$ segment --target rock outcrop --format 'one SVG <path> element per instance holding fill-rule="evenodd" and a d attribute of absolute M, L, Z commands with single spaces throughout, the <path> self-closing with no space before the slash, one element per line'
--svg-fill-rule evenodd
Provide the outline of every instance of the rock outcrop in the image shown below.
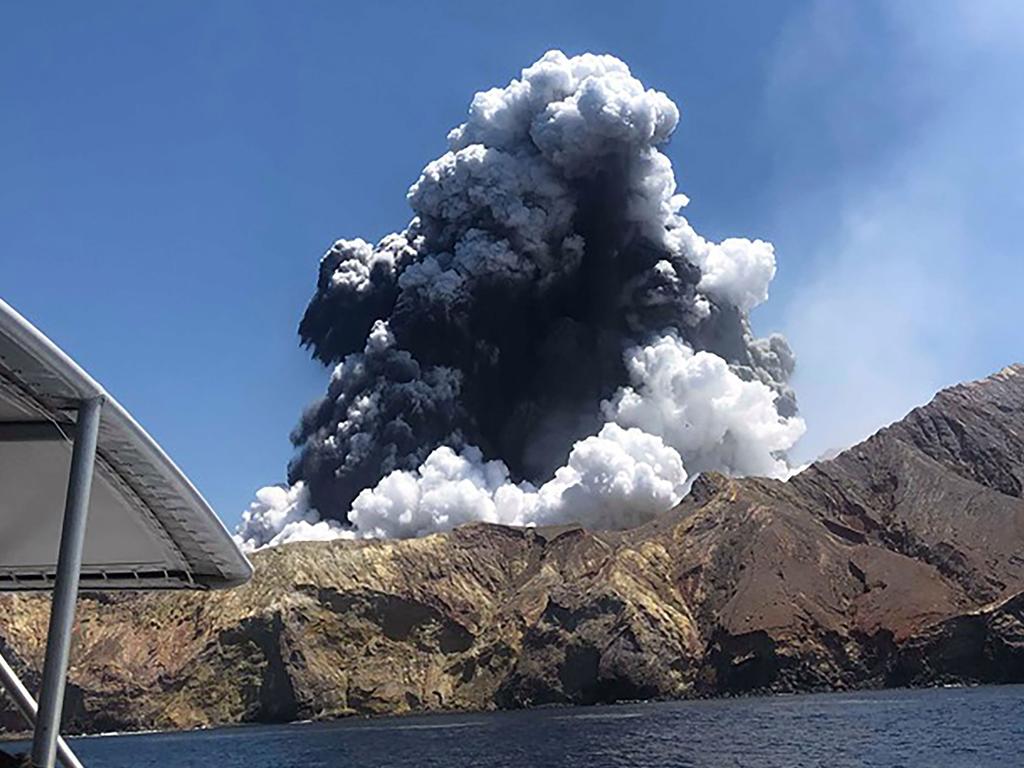
<path fill-rule="evenodd" d="M 233 592 L 206 594 L 91 595 L 81 600 L 66 709 L 70 731 L 173 728 L 365 714 L 522 706 L 951 682 L 1024 680 L 1024 367 L 1015 365 L 983 381 L 951 388 L 906 418 L 829 461 L 819 462 L 788 482 L 704 475 L 681 505 L 643 527 L 624 532 L 592 532 L 574 526 L 527 530 L 479 524 L 416 540 L 299 543 L 257 553 L 254 582 Z M 43 654 L 48 604 L 41 596 L 0 597 L 0 646 L 32 685 Z M 0 709 L 0 726 L 13 731 L 23 727 L 11 708 Z"/>
<path fill-rule="evenodd" d="M 1024 594 L 1020 593 L 998 603 L 944 620 L 913 637 L 901 646 L 892 666 L 888 682 L 899 685 L 1005 683 L 1024 683 Z"/>

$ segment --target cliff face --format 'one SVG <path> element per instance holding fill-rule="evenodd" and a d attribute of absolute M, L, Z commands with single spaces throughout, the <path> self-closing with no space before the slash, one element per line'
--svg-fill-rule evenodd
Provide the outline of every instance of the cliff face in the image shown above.
<path fill-rule="evenodd" d="M 983 381 L 942 391 L 930 404 L 831 461 L 818 463 L 787 483 L 704 475 L 684 503 L 646 526 L 626 532 L 590 532 L 575 527 L 525 530 L 478 524 L 418 540 L 294 544 L 256 554 L 254 582 L 228 593 L 87 596 L 81 601 L 67 707 L 70 730 L 163 728 L 346 715 L 725 694 L 758 690 L 785 691 L 961 680 L 995 681 L 1024 679 L 1024 634 L 1019 593 L 1024 586 L 1024 367 L 1017 365 Z M 38 597 L 0 597 L 0 645 L 33 685 L 43 651 L 48 604 Z M 10 708 L 0 711 L 0 726 L 21 729 Z"/>

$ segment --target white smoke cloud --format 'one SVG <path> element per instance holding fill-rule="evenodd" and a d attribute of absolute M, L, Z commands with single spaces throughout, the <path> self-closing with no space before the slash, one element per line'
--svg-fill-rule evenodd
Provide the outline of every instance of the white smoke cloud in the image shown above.
<path fill-rule="evenodd" d="M 334 287 L 344 287 L 357 292 L 364 292 L 371 287 L 370 277 L 372 270 L 380 264 L 390 271 L 394 270 L 394 263 L 386 258 L 388 252 L 378 252 L 371 244 L 360 238 L 350 240 L 338 240 L 332 248 L 344 255 L 341 262 L 331 277 Z"/>
<path fill-rule="evenodd" d="M 667 444 L 679 452 L 691 473 L 714 470 L 737 476 L 751 475 L 781 477 L 786 476 L 788 465 L 781 455 L 794 445 L 806 428 L 800 417 L 781 418 L 776 407 L 777 394 L 760 381 L 745 381 L 738 376 L 721 357 L 704 351 L 695 352 L 674 334 L 669 334 L 648 345 L 627 350 L 626 359 L 632 385 L 621 389 L 604 408 L 605 416 L 626 427 L 635 427 L 662 438 Z"/>
<path fill-rule="evenodd" d="M 521 526 L 543 525 L 575 521 L 597 529 L 625 527 L 647 521 L 653 512 L 669 508 L 682 497 L 688 480 L 679 454 L 660 439 L 636 429 L 627 429 L 607 423 L 599 433 L 575 444 L 566 465 L 558 470 L 553 478 L 538 489 L 527 483 L 512 484 L 507 467 L 500 461 L 485 461 L 478 448 L 468 447 L 458 454 L 447 446 L 436 449 L 417 471 L 394 471 L 372 488 L 364 490 L 355 500 L 349 518 L 361 537 L 411 537 L 446 530 L 467 522 L 478 521 Z"/>
<path fill-rule="evenodd" d="M 531 127 L 531 138 L 544 155 L 554 164 L 568 170 L 571 174 L 609 149 L 618 146 L 646 146 L 664 143 L 675 129 L 679 119 L 678 109 L 664 93 L 647 89 L 631 75 L 624 65 L 611 57 L 593 57 L 601 60 L 600 65 L 587 68 L 586 76 L 569 81 L 575 90 L 563 100 L 550 102 L 543 112 L 535 118 Z M 571 66 L 573 62 L 586 59 L 568 60 L 561 54 L 548 54 L 555 60 Z"/>
<path fill-rule="evenodd" d="M 679 120 L 679 112 L 675 104 L 663 93 L 645 88 L 641 82 L 632 76 L 627 65 L 613 56 L 588 54 L 572 57 L 555 50 L 547 53 L 507 86 L 478 93 L 472 101 L 467 121 L 449 133 L 449 144 L 455 151 L 474 144 L 498 147 L 516 147 L 530 138 L 550 160 L 564 167 L 585 162 L 616 144 L 637 146 L 662 143 L 672 134 Z"/>
<path fill-rule="evenodd" d="M 298 541 L 346 538 L 409 538 L 451 529 L 461 524 L 476 521 L 521 526 L 546 525 L 575 520 L 595 529 L 631 527 L 678 503 L 686 491 L 687 477 L 679 454 L 653 435 L 608 423 L 598 434 L 577 443 L 566 466 L 558 470 L 553 479 L 538 489 L 528 483 L 512 484 L 507 467 L 500 460 L 485 461 L 479 449 L 469 446 L 459 453 L 446 446 L 435 449 L 417 471 L 394 471 L 358 496 L 348 517 L 355 527 L 349 529 L 331 520 L 324 520 L 312 509 L 302 482 L 291 487 L 271 486 L 259 490 L 234 538 L 246 551 Z"/>
<path fill-rule="evenodd" d="M 357 497 L 348 516 L 355 528 L 345 528 L 334 521 L 324 520 L 309 506 L 308 495 L 301 483 L 289 489 L 279 486 L 262 488 L 244 518 L 235 539 L 246 551 L 295 541 L 346 538 L 409 538 L 452 529 L 458 525 L 477 521 L 519 526 L 529 526 L 579 522 L 595 530 L 637 526 L 677 503 L 688 489 L 687 476 L 680 454 L 654 435 L 608 423 L 598 433 L 575 444 L 566 465 L 539 489 L 526 482 L 515 484 L 510 481 L 508 468 L 499 460 L 485 461 L 479 449 L 470 446 L 457 453 L 446 445 L 434 450 L 416 471 L 394 471 Z"/>
<path fill-rule="evenodd" d="M 239 546 L 248 552 L 266 546 L 273 546 L 294 541 L 325 540 L 355 537 L 354 531 L 343 528 L 337 521 L 321 520 L 319 514 L 310 507 L 308 492 L 303 482 L 299 482 L 290 487 L 278 485 L 264 487 L 257 491 L 256 498 L 242 515 L 242 520 L 234 537 Z"/>
<path fill-rule="evenodd" d="M 410 204 L 421 215 L 448 222 L 450 226 L 472 226 L 484 210 L 502 228 L 503 234 L 527 255 L 543 260 L 549 250 L 548 243 L 558 239 L 558 233 L 568 233 L 574 209 L 573 200 L 563 180 L 556 175 L 550 165 L 537 156 L 524 156 L 493 147 L 474 144 L 451 151 L 428 164 L 407 194 Z M 471 230 L 479 237 L 479 230 Z"/>
<path fill-rule="evenodd" d="M 776 394 L 762 382 L 742 380 L 721 357 L 705 352 L 695 352 L 671 332 L 648 345 L 628 349 L 626 357 L 632 385 L 620 389 L 603 407 L 607 422 L 597 434 L 575 443 L 566 464 L 538 489 L 528 482 L 512 483 L 507 466 L 499 460 L 486 461 L 480 449 L 470 446 L 458 452 L 445 445 L 434 450 L 416 471 L 395 471 L 358 495 L 348 516 L 355 529 L 322 520 L 309 507 L 308 495 L 301 483 L 288 490 L 277 486 L 263 489 L 244 517 L 238 538 L 247 549 L 299 540 L 339 538 L 407 538 L 442 531 L 473 521 L 528 526 L 577 522 L 593 529 L 622 529 L 642 524 L 682 500 L 695 473 L 711 468 L 734 476 L 759 475 L 786 479 L 792 472 L 781 455 L 804 433 L 804 423 L 799 417 L 780 418 L 775 406 Z"/>

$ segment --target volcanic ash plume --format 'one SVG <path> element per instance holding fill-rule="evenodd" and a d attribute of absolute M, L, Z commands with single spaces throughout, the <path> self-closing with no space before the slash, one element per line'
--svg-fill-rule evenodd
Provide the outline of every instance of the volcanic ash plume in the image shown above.
<path fill-rule="evenodd" d="M 624 527 L 642 522 L 677 503 L 699 471 L 786 476 L 785 454 L 804 430 L 788 383 L 794 358 L 783 337 L 754 338 L 748 313 L 766 298 L 776 264 L 770 243 L 734 238 L 715 244 L 701 238 L 679 213 L 688 200 L 678 193 L 670 160 L 660 152 L 679 122 L 678 108 L 665 94 L 644 88 L 622 61 L 610 56 L 567 56 L 553 50 L 507 86 L 475 94 L 467 121 L 448 134 L 449 152 L 429 163 L 407 194 L 414 215 L 407 227 L 374 245 L 359 239 L 337 241 L 322 259 L 316 289 L 300 325 L 300 337 L 316 358 L 333 367 L 327 394 L 304 414 L 292 437 L 298 453 L 289 467 L 289 487 L 263 489 L 244 518 L 238 537 L 251 547 L 300 538 L 421 535 L 474 520 L 526 525 L 576 520 L 593 527 Z"/>

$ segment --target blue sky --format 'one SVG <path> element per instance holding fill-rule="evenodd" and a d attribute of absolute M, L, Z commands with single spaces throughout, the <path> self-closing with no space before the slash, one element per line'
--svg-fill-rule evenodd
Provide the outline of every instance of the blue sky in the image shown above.
<path fill-rule="evenodd" d="M 0 293 L 57 341 L 108 387 L 168 449 L 231 525 L 259 485 L 281 480 L 291 451 L 287 436 L 303 406 L 323 391 L 327 373 L 298 348 L 295 328 L 314 284 L 318 258 L 336 237 L 376 237 L 403 226 L 409 216 L 403 193 L 427 161 L 444 152 L 444 134 L 461 120 L 474 91 L 506 82 L 549 48 L 616 53 L 647 85 L 667 92 L 681 107 L 682 123 L 669 149 L 694 227 L 707 237 L 756 236 L 774 241 L 780 265 L 771 300 L 754 315 L 758 332 L 787 332 L 799 358 L 797 390 L 810 429 L 799 454 L 805 458 L 861 438 L 950 382 L 984 375 L 1024 356 L 1019 298 L 1024 280 L 1018 230 L 1024 214 L 1024 110 L 1018 84 L 1024 81 L 1024 14 L 1014 2 L 941 3 L 922 13 L 920 4 L 750 3 L 421 3 L 201 3 L 3 4 L 0 15 Z"/>

